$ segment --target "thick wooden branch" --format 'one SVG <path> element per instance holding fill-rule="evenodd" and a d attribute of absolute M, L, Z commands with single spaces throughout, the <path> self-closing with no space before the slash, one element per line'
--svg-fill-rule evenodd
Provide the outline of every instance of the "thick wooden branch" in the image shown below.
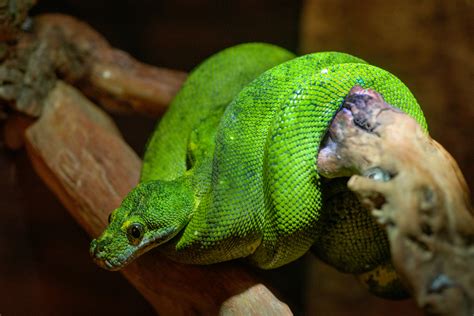
<path fill-rule="evenodd" d="M 0 66 L 0 99 L 10 103 L 17 110 L 32 116 L 39 116 L 42 111 L 42 102 L 59 78 L 79 88 L 88 96 L 113 112 L 136 112 L 156 117 L 164 112 L 171 99 L 180 88 L 186 76 L 184 72 L 145 65 L 122 51 L 112 48 L 104 38 L 86 24 L 69 16 L 57 14 L 49 14 L 36 17 L 33 21 L 31 32 L 18 34 L 16 43 L 6 47 L 5 59 Z"/>
<path fill-rule="evenodd" d="M 328 177 L 353 175 L 348 184 L 349 188 L 358 194 L 361 201 L 371 209 L 373 214 L 386 229 L 389 238 L 394 266 L 419 304 L 428 314 L 443 315 L 474 315 L 474 215 L 467 186 L 457 164 L 447 152 L 424 132 L 414 119 L 385 103 L 380 95 L 373 91 L 355 87 L 350 94 L 331 126 L 327 140 L 319 154 L 318 169 Z"/>
<path fill-rule="evenodd" d="M 119 205 L 123 197 L 138 181 L 141 161 L 122 139 L 113 122 L 103 113 L 73 88 L 62 82 L 57 82 L 44 101 L 44 109 L 42 117 L 26 130 L 26 142 L 29 155 L 37 172 L 67 208 L 71 214 L 91 236 L 98 236 L 106 225 L 108 214 Z M 148 300 L 159 314 L 168 315 L 216 314 L 233 315 L 265 314 L 270 315 L 292 315 L 288 306 L 280 301 L 262 284 L 260 280 L 244 267 L 234 262 L 209 266 L 194 266 L 175 263 L 153 251 L 140 258 L 123 270 L 124 275 Z"/>

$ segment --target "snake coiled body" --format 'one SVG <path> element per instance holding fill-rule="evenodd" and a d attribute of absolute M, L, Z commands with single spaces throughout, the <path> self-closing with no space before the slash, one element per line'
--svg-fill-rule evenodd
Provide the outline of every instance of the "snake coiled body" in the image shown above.
<path fill-rule="evenodd" d="M 319 147 L 331 122 L 351 88 L 356 85 L 376 90 L 384 97 L 385 101 L 411 115 L 425 128 L 426 124 L 420 108 L 412 94 L 402 82 L 390 73 L 347 54 L 334 52 L 316 53 L 298 57 L 276 46 L 256 43 L 239 45 L 225 50 L 209 58 L 194 70 L 157 127 L 147 146 L 140 185 L 129 194 L 122 207 L 115 211 L 115 218 L 109 227 L 110 235 L 132 222 L 131 218 L 150 218 L 145 223 L 146 229 L 157 230 L 150 222 L 159 217 L 167 217 L 169 212 L 177 212 L 164 225 L 170 225 L 167 239 L 159 238 L 162 251 L 175 260 L 189 263 L 206 264 L 244 257 L 261 268 L 275 268 L 297 259 L 311 248 L 325 260 L 348 272 L 359 273 L 371 270 L 390 259 L 385 236 L 362 207 L 350 216 L 342 216 L 345 207 L 352 211 L 359 206 L 353 195 L 344 193 L 346 189 L 331 189 L 332 183 L 321 179 L 316 167 Z M 166 192 L 183 191 L 177 195 L 186 201 L 189 197 L 191 206 L 185 210 L 177 209 L 173 203 L 164 203 L 167 197 L 155 193 L 171 183 L 176 189 Z M 372 243 L 383 246 L 368 247 Z M 150 249 L 149 243 L 142 248 Z M 356 259 L 347 260 L 348 255 Z M 114 221 L 122 224 L 114 226 Z"/>

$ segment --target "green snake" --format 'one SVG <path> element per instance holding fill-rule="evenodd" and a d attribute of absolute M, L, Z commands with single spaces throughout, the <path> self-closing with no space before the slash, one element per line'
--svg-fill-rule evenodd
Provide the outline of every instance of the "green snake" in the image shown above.
<path fill-rule="evenodd" d="M 269 269 L 279 267 L 295 260 L 310 250 L 324 260 L 342 271 L 361 275 L 366 274 L 380 283 L 382 270 L 391 272 L 389 248 L 385 234 L 345 185 L 345 179 L 328 180 L 321 177 L 317 170 L 318 150 L 331 122 L 351 88 L 356 85 L 377 90 L 387 102 L 412 116 L 426 129 L 426 124 L 421 109 L 407 87 L 392 74 L 351 55 L 335 52 L 319 52 L 298 57 L 279 47 L 261 43 L 250 43 L 228 48 L 208 58 L 192 72 L 156 128 L 147 145 L 140 183 L 126 197 L 119 208 L 112 212 L 108 226 L 100 237 L 91 242 L 91 255 L 100 266 L 110 270 L 117 270 L 155 246 L 173 260 L 193 264 L 210 264 L 243 257 L 260 268 Z M 396 277 L 390 277 L 388 283 L 397 282 Z"/>

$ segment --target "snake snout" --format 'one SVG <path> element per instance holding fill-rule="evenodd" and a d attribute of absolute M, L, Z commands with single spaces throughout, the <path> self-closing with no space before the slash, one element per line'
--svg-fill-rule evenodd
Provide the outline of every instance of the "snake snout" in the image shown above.
<path fill-rule="evenodd" d="M 91 256 L 91 257 L 96 258 L 102 250 L 102 248 L 99 244 L 98 240 L 96 239 L 95 239 L 91 241 L 89 252 Z"/>
<path fill-rule="evenodd" d="M 91 242 L 89 251 L 91 256 L 95 259 L 101 259 L 106 255 L 108 246 L 113 242 L 109 239 L 95 239 Z"/>
<path fill-rule="evenodd" d="M 109 259 L 107 255 L 107 249 L 112 240 L 108 239 L 104 239 L 102 240 L 96 239 L 95 239 L 91 242 L 89 251 L 91 256 L 96 264 L 103 268 L 107 270 L 117 270 L 118 268 L 113 265 Z"/>

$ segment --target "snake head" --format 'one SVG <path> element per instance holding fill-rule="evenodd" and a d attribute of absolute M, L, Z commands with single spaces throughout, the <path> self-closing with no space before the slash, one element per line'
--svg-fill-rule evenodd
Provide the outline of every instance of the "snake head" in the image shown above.
<path fill-rule="evenodd" d="M 90 253 L 95 262 L 104 269 L 111 270 L 118 270 L 149 250 L 170 240 L 183 229 L 189 220 L 194 202 L 194 197 L 192 191 L 184 182 L 176 181 L 162 181 L 158 180 L 141 183 L 129 193 L 120 206 L 109 215 L 109 223 L 102 235 L 92 241 L 90 247 Z"/>

